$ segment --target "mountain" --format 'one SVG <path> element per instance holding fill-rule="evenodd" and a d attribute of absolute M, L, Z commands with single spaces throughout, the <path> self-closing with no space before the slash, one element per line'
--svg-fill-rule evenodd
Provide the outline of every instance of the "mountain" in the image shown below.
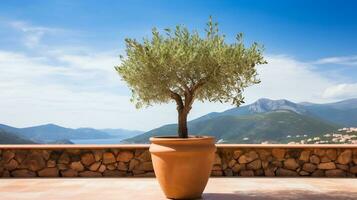
<path fill-rule="evenodd" d="M 24 139 L 16 135 L 5 131 L 1 129 L 0 130 L 0 144 L 36 144 L 33 141 Z"/>
<path fill-rule="evenodd" d="M 46 144 L 75 144 L 73 142 L 67 139 L 63 139 L 65 140 L 61 140 L 51 141 Z"/>
<path fill-rule="evenodd" d="M 286 143 L 289 135 L 301 135 L 316 136 L 322 133 L 327 133 L 335 130 L 341 126 L 312 117 L 299 114 L 289 110 L 278 110 L 267 112 L 240 116 L 224 115 L 215 117 L 211 119 L 194 121 L 188 123 L 190 132 L 199 135 L 208 135 L 215 136 L 220 143 L 260 143 L 268 140 L 271 143 Z M 175 135 L 177 130 L 177 124 L 170 124 L 150 131 L 138 136 L 125 140 L 128 143 L 147 143 L 149 138 L 153 136 L 171 135 Z"/>
<path fill-rule="evenodd" d="M 103 129 L 83 128 L 79 128 L 75 129 L 67 128 L 53 124 L 49 124 L 43 125 L 24 128 L 17 128 L 2 124 L 0 124 L 0 128 L 6 132 L 11 133 L 15 136 L 40 143 L 67 144 L 72 144 L 71 140 L 91 140 L 102 139 L 114 139 L 118 140 L 124 139 L 138 135 L 144 133 L 141 131 L 122 129 Z"/>
<path fill-rule="evenodd" d="M 334 103 L 322 104 L 315 104 L 311 103 L 306 105 L 304 105 L 304 107 L 310 114 L 310 115 L 324 119 L 328 121 L 340 124 L 346 127 L 357 127 L 357 99 L 348 99 L 350 100 L 346 100 Z"/>
<path fill-rule="evenodd" d="M 74 129 L 62 127 L 54 124 L 49 124 L 43 125 L 24 128 L 17 128 L 1 124 L 0 123 L 0 128 L 4 130 L 15 134 L 20 137 L 35 141 L 41 143 L 45 143 L 59 141 L 64 141 L 74 139 L 100 139 L 113 138 L 110 134 L 94 129 L 90 128 L 84 128 Z"/>
<path fill-rule="evenodd" d="M 307 110 L 302 105 L 296 104 L 290 101 L 282 99 L 283 100 L 272 100 L 265 98 L 261 98 L 252 104 L 236 108 L 233 108 L 220 113 L 216 112 L 213 112 L 198 118 L 193 121 L 197 121 L 215 118 L 218 116 L 224 116 L 228 115 L 237 116 L 243 116 L 253 114 L 262 113 L 279 110 L 288 110 L 301 114 L 306 114 Z"/>
<path fill-rule="evenodd" d="M 273 100 L 262 98 L 253 103 L 252 104 L 236 108 L 233 108 L 220 113 L 214 112 L 203 116 L 192 121 L 197 121 L 215 118 L 215 117 L 220 116 L 232 115 L 233 116 L 243 116 L 253 114 L 262 113 L 279 110 L 289 110 L 299 114 L 310 116 L 323 119 L 332 123 L 336 123 L 345 126 L 353 126 L 357 127 L 357 99 L 350 99 L 334 103 L 320 104 L 316 104 L 308 102 L 298 103 L 294 103 L 290 101 L 284 99 L 278 100 Z"/>
<path fill-rule="evenodd" d="M 284 99 L 278 100 L 273 100 L 262 98 L 251 104 L 240 107 L 227 110 L 223 112 L 213 112 L 188 122 L 189 129 L 191 133 L 210 135 L 214 135 L 220 142 L 233 143 L 259 143 L 264 141 L 277 142 L 287 142 L 288 135 L 298 135 L 319 136 L 324 133 L 337 130 L 339 128 L 352 126 L 357 127 L 357 99 L 350 99 L 334 103 L 318 104 L 308 102 L 296 103 Z M 147 143 L 149 137 L 159 135 L 176 135 L 177 129 L 177 124 L 169 124 L 152 130 L 143 134 L 124 140 L 124 142 L 131 143 Z"/>

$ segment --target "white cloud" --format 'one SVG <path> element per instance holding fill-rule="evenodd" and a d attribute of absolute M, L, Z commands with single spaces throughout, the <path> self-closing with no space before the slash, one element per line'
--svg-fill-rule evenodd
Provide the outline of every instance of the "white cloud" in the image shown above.
<path fill-rule="evenodd" d="M 2 113 L 0 117 L 0 123 L 21 126 L 28 126 L 36 124 L 49 123 L 57 123 L 71 127 L 87 126 L 96 127 L 117 127 L 143 129 L 151 125 L 158 125 L 149 120 L 151 113 L 147 111 L 140 111 L 136 110 L 129 100 L 129 94 L 120 95 L 120 90 L 123 90 L 122 85 L 118 76 L 113 70 L 102 70 L 108 68 L 113 69 L 114 64 L 114 60 L 111 55 L 102 54 L 97 57 L 92 53 L 87 53 L 93 56 L 89 60 L 89 56 L 71 55 L 65 56 L 77 58 L 73 60 L 69 59 L 65 63 L 53 64 L 48 64 L 51 57 L 32 57 L 25 54 L 4 51 L 0 51 L 0 112 Z M 140 120 L 134 113 L 140 112 Z M 162 121 L 168 122 L 159 116 L 157 117 Z M 102 67 L 95 68 L 96 63 Z M 113 91 L 114 87 L 118 91 Z"/>
<path fill-rule="evenodd" d="M 23 39 L 24 45 L 30 48 L 33 48 L 39 45 L 41 40 L 44 36 L 46 34 L 57 34 L 65 31 L 62 29 L 45 27 L 41 26 L 35 26 L 30 24 L 23 21 L 11 21 L 7 23 L 13 28 L 20 31 L 25 35 L 23 35 Z"/>
<path fill-rule="evenodd" d="M 322 92 L 327 88 L 333 85 L 334 81 L 326 78 L 314 70 L 314 66 L 305 62 L 301 62 L 288 56 L 276 55 L 268 55 L 267 58 L 268 64 L 266 65 L 258 66 L 258 70 L 261 83 L 251 87 L 246 90 L 245 95 L 248 103 L 254 101 L 258 98 L 264 97 L 274 99 L 286 99 L 298 102 L 302 101 L 323 102 L 330 101 L 333 99 L 326 99 L 322 96 Z"/>
<path fill-rule="evenodd" d="M 357 66 L 357 56 L 355 55 L 351 56 L 347 56 L 337 57 L 329 57 L 320 59 L 314 62 L 316 64 L 333 64 L 346 65 Z"/>
<path fill-rule="evenodd" d="M 328 98 L 340 99 L 351 98 L 357 98 L 357 83 L 348 84 L 344 83 L 345 84 L 340 84 L 334 85 L 325 89 L 325 90 L 323 93 L 323 97 Z"/>

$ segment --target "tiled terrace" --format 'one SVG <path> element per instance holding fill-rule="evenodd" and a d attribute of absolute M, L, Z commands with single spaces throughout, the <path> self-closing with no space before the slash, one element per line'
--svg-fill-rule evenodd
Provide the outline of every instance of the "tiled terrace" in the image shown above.
<path fill-rule="evenodd" d="M 99 199 L 106 200 L 155 200 L 166 199 L 163 195 L 155 178 L 64 178 L 60 179 L 56 178 L 28 179 L 15 179 L 0 179 L 0 199 L 3 200 L 65 200 L 77 200 L 81 199 L 88 200 L 95 200 Z M 295 200 L 301 199 L 306 200 L 353 200 L 357 199 L 357 181 L 353 179 L 334 178 L 211 178 L 201 199 L 218 200 Z"/>

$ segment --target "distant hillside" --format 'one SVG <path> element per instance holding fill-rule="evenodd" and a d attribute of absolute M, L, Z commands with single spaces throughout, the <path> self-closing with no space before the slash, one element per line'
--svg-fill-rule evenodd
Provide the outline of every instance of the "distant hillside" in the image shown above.
<path fill-rule="evenodd" d="M 210 119 L 193 121 L 189 123 L 189 129 L 191 133 L 202 135 L 210 135 L 215 136 L 218 141 L 222 143 L 260 143 L 268 140 L 271 143 L 286 143 L 288 135 L 305 134 L 312 136 L 336 130 L 340 126 L 312 117 L 296 113 L 289 110 L 278 110 L 262 113 L 238 116 L 226 115 L 218 116 Z M 138 136 L 125 140 L 128 143 L 147 143 L 149 138 L 153 136 L 168 135 L 175 135 L 177 130 L 177 124 L 170 124 L 150 131 Z"/>
<path fill-rule="evenodd" d="M 49 124 L 43 125 L 24 128 L 17 128 L 1 124 L 0 123 L 0 129 L 12 134 L 15 136 L 40 143 L 59 144 L 72 144 L 71 140 L 83 140 L 110 139 L 114 138 L 118 140 L 124 139 L 138 135 L 144 132 L 133 130 L 134 131 L 123 129 L 104 129 L 100 130 L 91 128 L 82 128 L 74 129 L 62 127 L 54 124 Z"/>
<path fill-rule="evenodd" d="M 215 136 L 220 143 L 260 143 L 266 141 L 273 143 L 285 143 L 289 141 L 287 136 L 303 134 L 309 137 L 320 136 L 325 133 L 333 131 L 343 127 L 357 127 L 357 99 L 350 99 L 334 103 L 318 104 L 308 102 L 296 103 L 284 99 L 278 100 L 273 100 L 262 98 L 251 104 L 240 107 L 227 110 L 223 112 L 213 112 L 193 120 L 188 123 L 190 133 Z M 123 129 L 104 129 L 82 128 L 74 129 L 62 127 L 54 124 L 50 124 L 24 128 L 17 128 L 0 124 L 0 128 L 6 133 L 2 133 L 3 141 L 7 141 L 12 142 L 11 138 L 16 137 L 13 142 L 23 141 L 24 142 L 49 143 L 71 143 L 71 140 L 90 140 L 94 143 L 100 139 L 115 139 L 118 143 L 122 140 L 127 143 L 147 143 L 150 136 L 165 135 L 176 135 L 177 129 L 177 125 L 173 124 L 165 125 L 145 133 Z"/>
<path fill-rule="evenodd" d="M 58 140 L 49 142 L 46 144 L 75 144 L 69 140 L 63 139 L 65 140 Z"/>
<path fill-rule="evenodd" d="M 21 137 L 42 143 L 47 143 L 47 142 L 64 140 L 77 139 L 99 139 L 110 138 L 112 137 L 108 134 L 94 129 L 86 128 L 75 129 L 65 128 L 57 125 L 51 124 L 43 125 L 25 128 L 16 128 L 4 125 L 0 125 L 2 129 L 16 134 Z"/>
<path fill-rule="evenodd" d="M 327 104 L 312 104 L 306 105 L 304 106 L 307 111 L 312 115 L 329 121 L 331 122 L 338 123 L 346 127 L 357 127 L 357 99 L 350 99 L 352 100 L 348 100 L 335 103 Z"/>
<path fill-rule="evenodd" d="M 252 114 L 262 113 L 279 110 L 289 110 L 301 114 L 314 117 L 317 117 L 330 122 L 340 124 L 344 126 L 357 126 L 357 99 L 350 99 L 334 103 L 322 104 L 316 104 L 308 102 L 300 103 L 294 103 L 290 101 L 282 99 L 283 100 L 272 100 L 264 98 L 258 100 L 252 104 L 236 108 L 233 108 L 220 113 L 215 112 L 205 115 L 192 121 L 198 121 L 202 120 L 211 119 L 218 116 L 224 116 L 228 115 L 237 116 L 244 116 Z"/>
<path fill-rule="evenodd" d="M 0 130 L 0 144 L 35 144 L 35 142 L 28 140 L 22 138 L 18 136 L 11 133 L 9 133 L 1 129 Z"/>
<path fill-rule="evenodd" d="M 219 112 L 213 112 L 198 118 L 192 121 L 199 121 L 209 119 L 220 116 L 225 116 L 229 115 L 234 116 L 244 116 L 254 114 L 262 113 L 279 110 L 289 110 L 300 114 L 304 114 L 308 112 L 307 111 L 303 106 L 284 99 L 280 100 L 272 100 L 264 98 L 262 98 L 251 104 L 245 106 L 229 109 L 223 112 L 217 113 Z"/>

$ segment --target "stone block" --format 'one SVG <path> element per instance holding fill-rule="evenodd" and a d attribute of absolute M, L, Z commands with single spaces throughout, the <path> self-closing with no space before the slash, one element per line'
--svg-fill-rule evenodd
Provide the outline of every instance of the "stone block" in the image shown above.
<path fill-rule="evenodd" d="M 232 169 L 227 169 L 225 170 L 224 171 L 224 175 L 227 176 L 233 176 L 233 172 Z"/>
<path fill-rule="evenodd" d="M 24 150 L 17 150 L 15 154 L 15 159 L 18 163 L 22 163 L 26 158 L 28 153 L 28 151 Z"/>
<path fill-rule="evenodd" d="M 119 171 L 127 171 L 128 170 L 128 166 L 123 162 L 119 162 L 117 168 Z"/>
<path fill-rule="evenodd" d="M 5 160 L 3 161 L 7 163 L 8 162 L 15 157 L 15 153 L 13 151 L 7 150 L 3 152 L 2 157 L 2 159 Z"/>
<path fill-rule="evenodd" d="M 60 172 L 61 176 L 64 177 L 76 177 L 78 176 L 78 172 L 76 170 L 70 169 L 66 169 L 68 170 L 64 170 Z"/>
<path fill-rule="evenodd" d="M 123 151 L 119 152 L 116 160 L 122 162 L 129 162 L 134 156 L 133 152 L 129 151 Z"/>
<path fill-rule="evenodd" d="M 48 160 L 46 166 L 52 168 L 50 167 L 55 167 L 57 163 L 56 162 L 55 160 Z"/>
<path fill-rule="evenodd" d="M 140 161 L 136 159 L 132 159 L 129 164 L 129 166 L 128 170 L 131 171 L 136 167 L 138 166 L 140 162 L 138 162 Z"/>
<path fill-rule="evenodd" d="M 328 162 L 326 163 L 321 163 L 318 165 L 318 169 L 328 170 L 335 169 L 336 169 L 336 166 L 334 162 Z"/>
<path fill-rule="evenodd" d="M 4 168 L 7 170 L 11 171 L 17 168 L 19 164 L 18 163 L 15 159 L 11 159 L 9 162 L 4 165 Z"/>
<path fill-rule="evenodd" d="M 319 170 L 315 170 L 311 175 L 313 177 L 324 177 L 325 175 L 324 170 L 323 170 L 317 169 Z"/>
<path fill-rule="evenodd" d="M 325 155 L 325 156 L 320 157 L 320 162 L 324 163 L 327 162 L 331 162 L 332 161 L 329 157 Z"/>
<path fill-rule="evenodd" d="M 310 172 L 310 173 L 315 171 L 317 168 L 318 167 L 314 164 L 310 163 L 306 163 L 304 164 L 302 169 L 305 171 Z"/>
<path fill-rule="evenodd" d="M 325 175 L 328 177 L 346 177 L 346 172 L 340 169 L 335 169 L 331 170 L 327 170 L 325 171 Z"/>
<path fill-rule="evenodd" d="M 310 162 L 314 164 L 319 164 L 320 162 L 320 158 L 318 156 L 314 155 L 313 154 L 310 158 Z"/>
<path fill-rule="evenodd" d="M 102 160 L 103 152 L 102 150 L 96 150 L 92 152 L 94 153 L 93 154 L 95 158 L 95 161 L 101 161 Z"/>
<path fill-rule="evenodd" d="M 80 172 L 84 170 L 84 167 L 80 161 L 76 161 L 78 162 L 73 162 L 70 164 L 70 168 L 78 172 Z"/>
<path fill-rule="evenodd" d="M 234 159 L 233 159 L 229 161 L 228 166 L 230 168 L 231 168 L 238 162 Z"/>
<path fill-rule="evenodd" d="M 121 171 L 117 170 L 107 170 L 103 172 L 103 176 L 108 177 L 124 177 L 126 176 L 126 172 Z"/>
<path fill-rule="evenodd" d="M 347 164 L 351 162 L 352 160 L 352 151 L 350 150 L 345 150 L 338 156 L 337 161 L 340 164 Z"/>
<path fill-rule="evenodd" d="M 30 169 L 32 171 L 37 171 L 46 167 L 46 163 L 41 154 L 34 152 L 33 152 L 29 154 L 21 164 L 19 167 L 19 168 L 26 169 Z"/>
<path fill-rule="evenodd" d="M 104 154 L 103 152 L 103 162 L 104 164 L 108 164 L 115 163 L 116 161 L 115 157 L 114 157 L 113 153 L 109 152 L 105 152 Z"/>
<path fill-rule="evenodd" d="M 326 152 L 326 156 L 333 161 L 337 159 L 337 153 L 336 149 L 328 149 Z"/>
<path fill-rule="evenodd" d="M 256 160 L 258 158 L 258 154 L 254 151 L 248 151 L 250 152 L 246 153 L 239 157 L 238 162 L 241 164 L 243 164 L 251 162 L 254 160 Z"/>
<path fill-rule="evenodd" d="M 284 161 L 284 168 L 291 170 L 296 170 L 299 166 L 299 165 L 296 161 L 295 159 L 291 158 L 287 159 Z"/>
<path fill-rule="evenodd" d="M 81 161 L 84 166 L 89 166 L 95 162 L 95 158 L 93 154 L 91 153 L 86 153 L 82 155 L 81 156 Z"/>
<path fill-rule="evenodd" d="M 305 162 L 308 162 L 310 157 L 310 151 L 306 150 L 302 151 L 300 155 L 299 160 L 301 160 Z"/>
<path fill-rule="evenodd" d="M 240 171 L 240 176 L 246 177 L 250 177 L 254 176 L 254 171 L 252 170 L 244 170 Z"/>
<path fill-rule="evenodd" d="M 101 173 L 105 171 L 106 170 L 106 166 L 102 164 L 99 168 L 98 171 L 99 172 Z"/>
<path fill-rule="evenodd" d="M 357 174 L 357 166 L 354 166 L 350 168 L 350 172 L 354 174 Z"/>
<path fill-rule="evenodd" d="M 272 155 L 278 160 L 283 160 L 285 156 L 286 150 L 284 149 L 273 149 L 272 151 Z"/>
<path fill-rule="evenodd" d="M 153 166 L 152 162 L 148 161 L 147 162 L 143 162 L 138 165 L 136 169 L 136 170 L 147 171 L 153 171 Z"/>
<path fill-rule="evenodd" d="M 232 167 L 232 171 L 236 173 L 240 171 L 242 167 L 243 166 L 238 163 L 237 163 Z"/>
<path fill-rule="evenodd" d="M 324 156 L 326 154 L 326 150 L 318 148 L 316 149 L 314 149 L 313 152 L 314 154 L 320 157 Z"/>
<path fill-rule="evenodd" d="M 98 162 L 94 162 L 91 166 L 90 164 L 89 170 L 92 171 L 97 171 L 101 165 L 101 163 L 99 160 Z"/>
<path fill-rule="evenodd" d="M 151 154 L 148 150 L 144 150 L 140 155 L 139 154 L 137 158 L 141 161 L 145 162 L 146 161 L 151 161 Z M 137 151 L 134 153 L 137 154 Z"/>
<path fill-rule="evenodd" d="M 71 160 L 70 159 L 69 155 L 66 153 L 62 153 L 58 160 L 58 163 L 61 164 L 69 164 Z"/>
<path fill-rule="evenodd" d="M 257 150 L 257 151 L 261 160 L 264 161 L 268 160 L 271 155 L 271 151 L 269 151 L 264 149 L 261 149 Z"/>
<path fill-rule="evenodd" d="M 82 171 L 84 172 L 80 172 L 79 175 L 81 177 L 101 177 L 102 175 L 102 174 L 98 172 L 88 171 Z"/>
<path fill-rule="evenodd" d="M 235 150 L 233 153 L 233 158 L 237 160 L 243 153 L 243 151 L 241 150 Z"/>
<path fill-rule="evenodd" d="M 219 170 L 220 171 L 212 170 L 211 172 L 211 176 L 223 176 L 223 171 Z"/>
<path fill-rule="evenodd" d="M 275 176 L 275 169 L 272 167 L 268 167 L 270 168 L 264 169 L 264 175 L 268 177 L 272 177 Z"/>
<path fill-rule="evenodd" d="M 16 177 L 36 177 L 36 173 L 32 171 L 25 169 L 18 169 L 20 170 L 15 170 L 11 172 L 11 176 Z"/>
<path fill-rule="evenodd" d="M 347 171 L 349 170 L 349 166 L 348 165 L 336 164 L 336 166 L 337 168 L 342 170 Z"/>
<path fill-rule="evenodd" d="M 299 175 L 302 176 L 309 176 L 310 174 L 310 173 L 302 170 L 302 171 L 299 172 Z"/>
<path fill-rule="evenodd" d="M 293 177 L 298 176 L 298 173 L 295 171 L 282 168 L 279 168 L 276 172 L 276 176 L 287 177 Z"/>
<path fill-rule="evenodd" d="M 38 170 L 38 175 L 41 177 L 57 177 L 59 176 L 59 172 L 57 168 L 45 168 L 43 169 L 39 171 Z"/>
<path fill-rule="evenodd" d="M 116 168 L 117 167 L 113 164 L 108 164 L 110 165 L 106 165 L 106 168 L 109 170 L 115 170 Z"/>
<path fill-rule="evenodd" d="M 257 170 L 261 168 L 262 167 L 262 163 L 261 160 L 257 159 L 258 160 L 255 160 L 247 164 L 247 169 L 253 170 Z"/>

